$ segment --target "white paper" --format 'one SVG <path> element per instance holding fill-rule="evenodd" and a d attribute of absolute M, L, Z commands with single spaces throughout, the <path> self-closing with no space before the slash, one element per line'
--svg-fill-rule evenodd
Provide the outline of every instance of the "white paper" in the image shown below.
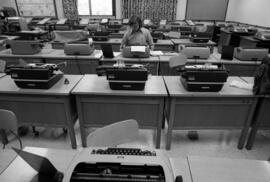
<path fill-rule="evenodd" d="M 161 51 L 150 51 L 150 54 L 153 56 L 159 56 L 163 55 L 163 52 Z"/>
<path fill-rule="evenodd" d="M 166 20 L 161 20 L 160 23 L 160 25 L 166 25 Z"/>
<path fill-rule="evenodd" d="M 66 18 L 63 18 L 59 20 L 56 24 L 65 24 L 67 20 Z"/>
<path fill-rule="evenodd" d="M 143 52 L 144 54 L 145 50 L 145 46 L 131 46 L 131 52 Z"/>
<path fill-rule="evenodd" d="M 103 19 L 102 18 L 101 23 L 107 23 L 108 21 L 108 19 Z"/>
<path fill-rule="evenodd" d="M 144 20 L 144 24 L 146 24 L 146 25 L 150 23 L 150 21 L 151 20 L 148 19 Z"/>
<path fill-rule="evenodd" d="M 113 52 L 114 57 L 116 57 L 120 55 L 122 53 L 120 52 Z"/>
<path fill-rule="evenodd" d="M 252 90 L 253 86 L 253 84 L 251 83 L 247 83 L 243 81 L 240 81 L 234 80 L 229 84 L 232 88 L 233 87 L 249 90 Z"/>

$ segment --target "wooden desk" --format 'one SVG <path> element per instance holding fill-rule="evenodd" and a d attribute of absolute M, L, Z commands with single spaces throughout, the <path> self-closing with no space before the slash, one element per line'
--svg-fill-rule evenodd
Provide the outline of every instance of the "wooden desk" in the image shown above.
<path fill-rule="evenodd" d="M 86 148 L 86 138 L 85 127 L 89 127 L 102 126 L 126 119 L 134 119 L 138 121 L 140 127 L 157 129 L 156 146 L 158 148 L 160 147 L 161 129 L 163 118 L 164 99 L 167 95 L 167 93 L 162 77 L 156 76 L 149 76 L 147 83 L 146 81 L 145 89 L 141 91 L 135 91 L 113 90 L 110 89 L 109 84 L 105 77 L 99 77 L 96 75 L 85 75 L 78 85 L 74 88 L 72 92 L 76 97 L 82 140 L 82 145 Z"/>
<path fill-rule="evenodd" d="M 232 76 L 254 76 L 256 69 L 261 63 L 261 61 L 242 61 L 235 58 L 232 59 L 234 60 L 227 60 L 221 59 L 221 54 L 217 53 L 213 53 L 213 57 L 215 58 L 223 64 L 225 65 L 225 66 L 229 71 L 229 75 Z"/>
<path fill-rule="evenodd" d="M 170 95 L 168 103 L 166 107 L 166 113 L 168 116 L 168 128 L 166 145 L 166 149 L 170 149 L 172 133 L 172 130 L 177 129 L 241 129 L 242 131 L 239 139 L 238 148 L 242 149 L 246 138 L 256 104 L 257 100 L 257 97 L 253 95 L 252 91 L 237 88 L 228 86 L 232 80 L 242 81 L 239 77 L 229 77 L 227 81 L 220 92 L 187 92 L 180 81 L 179 76 L 164 76 L 165 83 L 167 87 L 169 95 Z M 248 77 L 243 79 L 251 81 Z"/>
<path fill-rule="evenodd" d="M 148 58 L 126 58 L 122 56 L 122 54 L 119 55 L 113 58 L 104 58 L 100 60 L 101 64 L 104 65 L 111 65 L 115 64 L 117 60 L 121 60 L 125 62 L 125 64 L 141 64 L 146 65 L 146 67 L 151 74 L 154 75 L 158 75 L 159 65 L 159 57 L 157 56 L 151 56 Z"/>
<path fill-rule="evenodd" d="M 96 68 L 99 64 L 99 60 L 101 59 L 102 55 L 102 51 L 98 50 L 96 50 L 90 55 L 84 55 L 86 56 L 80 55 L 79 56 L 73 55 L 67 55 L 65 54 L 63 49 L 54 49 L 54 51 L 50 54 L 46 55 L 45 60 L 46 63 L 51 63 L 58 64 L 63 62 L 67 62 L 67 66 L 62 71 L 66 74 L 95 74 L 96 72 Z M 63 66 L 61 67 L 60 65 L 61 69 Z"/>
<path fill-rule="evenodd" d="M 270 117 L 269 113 L 270 103 L 270 96 L 268 95 L 264 96 L 262 96 L 258 102 L 258 104 L 256 110 L 256 117 L 252 118 L 254 119 L 252 126 L 251 132 L 250 132 L 246 147 L 248 150 L 252 149 L 255 139 L 257 132 L 259 129 L 266 130 L 270 130 Z"/>
<path fill-rule="evenodd" d="M 270 161 L 248 160 L 235 159 L 223 158 L 201 157 L 193 156 L 188 156 L 188 161 L 193 182 L 251 182 L 269 182 L 270 176 Z"/>
<path fill-rule="evenodd" d="M 49 48 L 47 49 L 42 49 L 40 53 L 35 54 L 31 55 L 16 55 L 12 54 L 11 49 L 0 51 L 0 59 L 2 59 L 6 61 L 7 65 L 18 64 L 19 64 L 19 59 L 23 59 L 25 61 L 29 63 L 53 63 L 58 64 L 63 62 L 67 62 L 67 66 L 62 70 L 66 74 L 90 74 L 96 73 L 96 68 L 99 64 L 99 61 L 102 56 L 102 52 L 100 50 L 96 50 L 90 55 L 85 56 L 67 55 L 65 54 L 63 49 L 53 49 Z M 59 67 L 63 68 L 63 65 Z"/>
<path fill-rule="evenodd" d="M 0 181 L 3 182 L 38 182 L 38 173 L 24 161 L 21 157 L 17 156 L 6 168 L 0 176 Z M 43 156 L 49 159 L 56 168 L 60 171 L 65 173 L 70 165 L 72 161 L 75 157 L 77 155 L 78 151 L 74 150 L 52 149 L 41 148 L 31 147 L 25 147 L 24 150 L 38 155 Z M 14 150 L 10 152 L 14 152 L 14 156 L 15 154 Z"/>
<path fill-rule="evenodd" d="M 169 51 L 173 51 L 174 49 L 174 45 L 172 41 L 170 40 L 157 40 L 156 44 L 155 42 L 154 45 L 154 50 Z"/>
<path fill-rule="evenodd" d="M 179 52 L 178 47 L 179 45 L 192 46 L 208 46 L 210 48 L 210 52 L 213 53 L 213 49 L 216 44 L 216 43 L 210 40 L 206 43 L 197 43 L 193 42 L 188 39 L 171 39 L 172 41 L 175 45 L 175 49 L 176 49 L 175 51 Z"/>
<path fill-rule="evenodd" d="M 159 75 L 179 75 L 179 73 L 174 69 L 169 67 L 169 61 L 171 57 L 176 56 L 174 55 L 161 55 L 163 56 L 159 56 L 160 60 L 159 69 Z M 208 59 L 189 59 L 187 60 L 187 64 L 197 64 L 214 63 L 220 63 L 220 61 L 216 59 L 213 55 L 212 53 Z"/>
<path fill-rule="evenodd" d="M 70 95 L 71 91 L 75 85 L 79 82 L 82 77 L 81 75 L 65 75 L 62 79 L 57 82 L 54 86 L 49 89 L 24 89 L 18 88 L 13 80 L 10 76 L 6 76 L 0 79 L 0 108 L 3 109 L 12 110 L 16 115 L 18 119 L 20 125 L 40 126 L 51 127 L 65 127 L 68 129 L 71 141 L 72 148 L 76 148 L 76 142 L 74 130 L 74 123 L 77 117 L 76 109 L 75 104 L 75 97 Z M 65 77 L 69 80 L 70 84 L 64 84 Z"/>

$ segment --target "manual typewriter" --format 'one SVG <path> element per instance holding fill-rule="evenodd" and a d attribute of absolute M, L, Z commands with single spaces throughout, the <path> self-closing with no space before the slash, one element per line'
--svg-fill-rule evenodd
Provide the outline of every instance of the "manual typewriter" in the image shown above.
<path fill-rule="evenodd" d="M 124 47 L 122 51 L 122 53 L 123 57 L 128 58 L 146 58 L 150 57 L 150 51 L 149 47 L 141 46 L 126 46 L 128 47 Z M 138 47 L 140 47 L 144 49 L 137 51 L 139 50 L 132 49 L 135 48 Z"/>
<path fill-rule="evenodd" d="M 262 41 L 270 41 L 270 31 L 260 31 L 256 33 L 254 37 L 257 39 L 261 40 Z"/>
<path fill-rule="evenodd" d="M 59 70 L 58 66 L 54 64 L 45 64 L 32 63 L 21 66 L 22 65 L 13 65 L 8 67 L 8 74 L 10 74 L 12 79 L 14 79 L 16 85 L 21 88 L 45 89 L 49 89 L 51 87 L 56 83 L 63 77 L 63 73 Z"/>
<path fill-rule="evenodd" d="M 222 64 L 207 64 L 203 65 L 186 65 L 180 70 L 179 70 L 181 75 L 180 79 L 182 83 L 186 90 L 190 91 L 211 92 L 216 92 L 221 90 L 223 86 L 224 82 L 226 82 L 228 76 L 228 72 Z"/>
<path fill-rule="evenodd" d="M 101 148 L 95 149 L 90 147 L 89 149 L 82 151 L 78 156 L 72 163 L 64 177 L 64 181 L 74 182 L 87 181 L 111 181 L 120 182 L 118 181 L 129 182 L 133 181 L 140 182 L 174 182 L 174 176 L 172 171 L 170 162 L 168 158 L 162 151 L 156 150 L 146 150 L 135 148 Z"/>
<path fill-rule="evenodd" d="M 101 66 L 97 67 L 97 73 L 99 76 L 104 75 L 106 75 L 108 82 L 109 80 L 109 85 L 112 90 L 143 90 L 145 86 L 145 82 L 147 81 L 148 77 L 148 71 L 144 66 L 140 65 L 124 65 L 122 66 Z"/>

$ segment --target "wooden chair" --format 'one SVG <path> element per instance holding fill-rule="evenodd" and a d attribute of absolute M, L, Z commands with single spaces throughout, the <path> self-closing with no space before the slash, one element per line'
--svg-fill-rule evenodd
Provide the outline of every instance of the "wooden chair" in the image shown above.
<path fill-rule="evenodd" d="M 105 147 L 114 146 L 135 141 L 137 139 L 139 130 L 137 121 L 133 119 L 128 119 L 130 120 L 126 120 L 114 123 L 98 129 L 91 133 L 87 136 L 87 142 L 88 146 L 95 147 Z"/>
<path fill-rule="evenodd" d="M 2 109 L 0 109 L 0 133 L 4 147 L 2 148 L 5 148 L 5 146 L 8 142 L 7 136 L 6 135 L 6 131 L 9 131 L 19 140 L 20 144 L 20 148 L 22 149 L 22 143 L 18 135 L 17 134 L 18 127 L 17 124 L 17 118 L 15 114 L 11 111 Z"/>

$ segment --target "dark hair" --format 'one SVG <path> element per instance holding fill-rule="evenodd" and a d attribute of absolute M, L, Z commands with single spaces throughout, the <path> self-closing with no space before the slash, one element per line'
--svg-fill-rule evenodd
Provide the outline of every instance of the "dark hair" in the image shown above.
<path fill-rule="evenodd" d="M 131 26 L 136 23 L 138 23 L 139 24 L 139 28 L 143 27 L 142 26 L 142 21 L 140 17 L 134 15 L 132 16 L 131 16 L 129 20 L 128 25 Z"/>

